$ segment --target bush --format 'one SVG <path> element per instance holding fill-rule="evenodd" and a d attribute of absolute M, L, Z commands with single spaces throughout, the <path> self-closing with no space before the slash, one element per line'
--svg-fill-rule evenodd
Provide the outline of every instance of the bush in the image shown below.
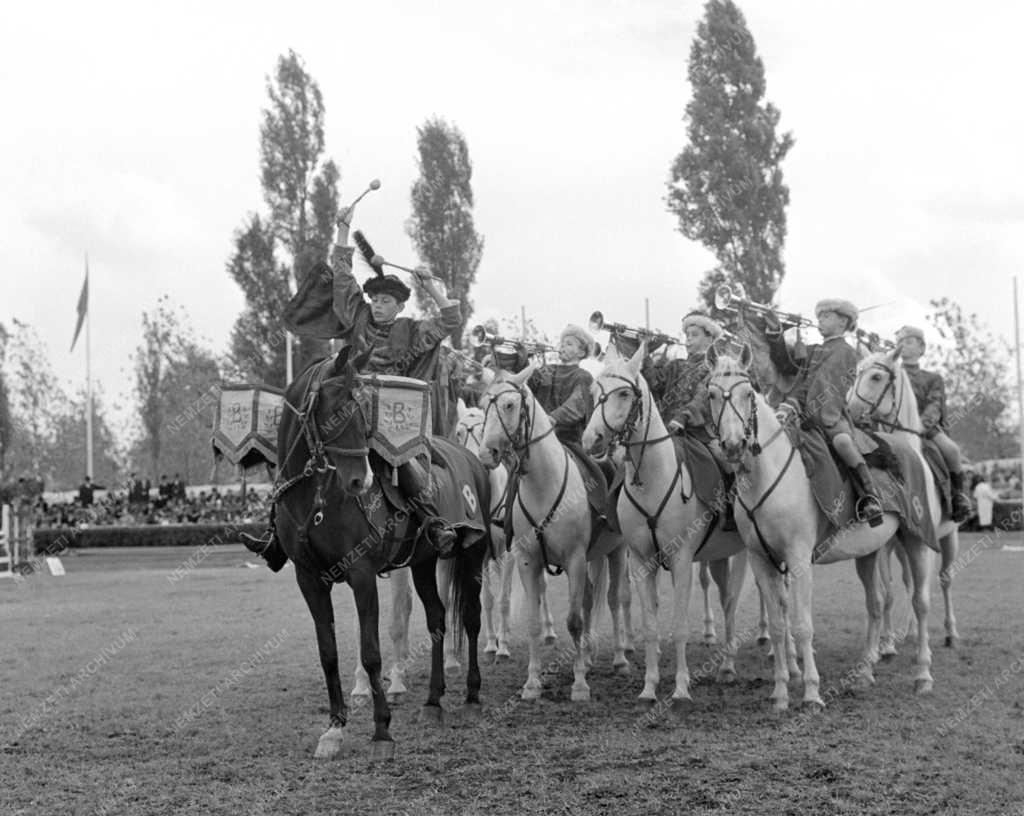
<path fill-rule="evenodd" d="M 239 543 L 239 532 L 262 535 L 267 525 L 262 523 L 222 523 L 204 524 L 196 523 L 165 525 L 125 526 L 98 526 L 85 529 L 65 528 L 35 528 L 33 536 L 36 553 L 55 554 L 68 548 L 169 546 L 194 546 L 206 544 L 220 544 Z"/>

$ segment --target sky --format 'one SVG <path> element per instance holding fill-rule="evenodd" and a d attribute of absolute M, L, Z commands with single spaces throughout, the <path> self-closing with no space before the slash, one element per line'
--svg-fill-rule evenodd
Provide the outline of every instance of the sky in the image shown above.
<path fill-rule="evenodd" d="M 663 201 L 671 162 L 686 144 L 687 58 L 703 4 L 656 0 L 497 4 L 484 2 L 176 3 L 169 7 L 97 1 L 85 4 L 37 2 L 6 9 L 0 37 L 0 98 L 5 108 L 0 144 L 0 323 L 16 317 L 35 326 L 63 383 L 72 391 L 84 384 L 84 343 L 68 353 L 87 252 L 90 271 L 93 373 L 116 417 L 130 411 L 131 356 L 141 337 L 141 315 L 165 295 L 185 309 L 197 333 L 222 352 L 243 299 L 225 271 L 234 233 L 249 212 L 265 212 L 259 185 L 259 123 L 267 76 L 288 48 L 298 52 L 324 92 L 327 154 L 341 166 L 341 200 L 350 201 L 375 177 L 383 187 L 360 203 L 355 222 L 387 259 L 413 266 L 418 261 L 404 230 L 416 168 L 416 127 L 432 116 L 445 117 L 465 134 L 474 168 L 475 222 L 486 243 L 475 288 L 476 317 L 517 316 L 521 307 L 549 336 L 599 310 L 611 321 L 642 326 L 647 297 L 653 326 L 678 336 L 680 317 L 696 305 L 697 284 L 714 259 L 680 234 Z M 1024 173 L 1018 37 L 1024 23 L 1024 7 L 1004 2 L 748 2 L 740 3 L 766 69 L 767 93 L 797 141 L 782 167 L 790 192 L 785 278 L 776 300 L 783 309 L 808 315 L 821 297 L 846 297 L 861 306 L 885 304 L 864 316 L 863 327 L 886 334 L 907 322 L 923 325 L 929 298 L 949 296 L 1007 340 L 1013 336 L 1012 278 L 1023 267 Z"/>

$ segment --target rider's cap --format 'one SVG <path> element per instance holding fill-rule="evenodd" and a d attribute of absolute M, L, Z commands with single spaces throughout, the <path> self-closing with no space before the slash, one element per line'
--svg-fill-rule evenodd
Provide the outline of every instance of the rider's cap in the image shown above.
<path fill-rule="evenodd" d="M 815 315 L 828 311 L 834 312 L 848 318 L 849 322 L 848 330 L 852 330 L 856 328 L 859 315 L 859 310 L 853 303 L 847 300 L 834 298 L 821 300 L 815 305 Z"/>
<path fill-rule="evenodd" d="M 594 341 L 592 337 L 588 332 L 578 325 L 570 324 L 565 327 L 560 336 L 560 341 L 568 337 L 572 337 L 578 341 L 585 349 L 588 356 L 592 356 L 594 351 Z"/>
<path fill-rule="evenodd" d="M 689 326 L 696 326 L 701 328 L 713 339 L 719 338 L 723 332 L 723 327 L 713 320 L 707 315 L 700 311 L 692 311 L 682 318 L 682 329 L 684 333 Z"/>
<path fill-rule="evenodd" d="M 923 330 L 917 327 L 906 325 L 897 330 L 896 337 L 897 342 L 901 341 L 906 338 L 914 337 L 921 341 L 923 345 L 925 342 L 925 338 Z"/>

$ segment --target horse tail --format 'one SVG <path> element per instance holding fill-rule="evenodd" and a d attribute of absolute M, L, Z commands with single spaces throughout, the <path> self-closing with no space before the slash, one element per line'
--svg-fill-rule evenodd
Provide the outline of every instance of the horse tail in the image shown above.
<path fill-rule="evenodd" d="M 468 551 L 464 550 L 450 560 L 450 577 L 447 607 L 450 612 L 450 617 L 452 629 L 452 643 L 457 654 L 461 654 L 464 643 L 464 622 L 466 615 L 464 585 L 464 581 L 471 562 Z"/>
<path fill-rule="evenodd" d="M 493 550 L 490 535 L 490 509 L 491 503 L 490 476 L 474 455 L 464 448 L 458 448 L 470 463 L 474 476 L 477 503 L 480 508 L 484 530 L 481 536 L 468 547 L 457 541 L 457 553 L 451 560 L 450 580 L 447 607 L 450 611 L 454 649 L 461 654 L 464 644 L 465 624 L 466 619 L 475 621 L 478 632 L 480 623 L 480 594 L 483 578 L 482 568 L 486 555 Z"/>

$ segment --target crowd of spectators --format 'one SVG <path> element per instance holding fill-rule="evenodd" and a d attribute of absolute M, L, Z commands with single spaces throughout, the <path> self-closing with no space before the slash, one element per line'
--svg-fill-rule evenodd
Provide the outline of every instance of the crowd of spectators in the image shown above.
<path fill-rule="evenodd" d="M 133 473 L 127 484 L 112 489 L 93 483 L 87 476 L 73 501 L 46 501 L 42 495 L 35 499 L 35 522 L 37 526 L 82 528 L 117 525 L 121 526 L 198 523 L 245 523 L 263 521 L 268 516 L 263 500 L 255 488 L 250 486 L 244 498 L 241 490 L 214 486 L 202 489 L 188 488 L 180 476 L 170 481 L 165 475 L 155 488 L 149 481 L 142 482 Z"/>

